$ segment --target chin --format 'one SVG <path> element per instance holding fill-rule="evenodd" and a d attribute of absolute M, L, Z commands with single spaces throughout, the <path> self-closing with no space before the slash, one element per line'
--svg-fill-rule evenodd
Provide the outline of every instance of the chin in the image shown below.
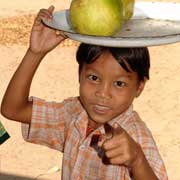
<path fill-rule="evenodd" d="M 92 115 L 89 115 L 89 118 L 96 123 L 101 124 L 103 124 L 111 120 L 111 118 L 100 116 L 94 115 L 96 116 Z"/>

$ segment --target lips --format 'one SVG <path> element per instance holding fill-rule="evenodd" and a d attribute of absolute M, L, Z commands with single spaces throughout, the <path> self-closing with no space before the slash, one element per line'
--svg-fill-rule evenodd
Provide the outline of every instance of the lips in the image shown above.
<path fill-rule="evenodd" d="M 93 109 L 96 113 L 100 114 L 104 114 L 108 113 L 111 109 L 110 107 L 103 105 L 95 104 L 97 105 L 93 105 Z"/>

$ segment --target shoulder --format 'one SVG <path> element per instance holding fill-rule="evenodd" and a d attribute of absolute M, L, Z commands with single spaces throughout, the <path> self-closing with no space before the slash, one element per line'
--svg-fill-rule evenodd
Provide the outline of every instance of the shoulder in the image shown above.
<path fill-rule="evenodd" d="M 79 114 L 82 110 L 83 109 L 81 104 L 79 100 L 79 97 L 72 97 L 65 99 L 63 102 L 63 104 L 67 110 L 68 113 L 73 114 Z"/>
<path fill-rule="evenodd" d="M 139 115 L 136 111 L 133 111 L 129 117 L 127 119 L 125 123 L 126 130 L 133 139 L 140 144 L 154 144 L 154 140 L 152 134 L 150 130 L 147 126 L 145 122 L 143 121 L 142 120 Z"/>
<path fill-rule="evenodd" d="M 126 128 L 127 128 L 126 130 L 131 137 L 140 145 L 146 157 L 149 161 L 156 161 L 157 159 L 160 161 L 162 161 L 161 157 L 159 153 L 157 145 L 150 130 L 147 126 L 144 121 L 142 121 L 137 112 L 133 111 L 132 115 L 129 118 L 127 122 Z"/>
<path fill-rule="evenodd" d="M 82 108 L 81 104 L 78 97 L 70 97 L 63 100 L 59 102 L 57 101 L 47 101 L 47 100 L 35 97 L 31 97 L 30 100 L 31 101 L 33 101 L 33 111 L 39 111 L 50 112 L 48 113 L 53 112 L 63 113 L 72 114 L 79 114 L 81 112 Z"/>
<path fill-rule="evenodd" d="M 126 130 L 131 137 L 140 145 L 145 156 L 153 170 L 156 174 L 159 179 L 163 179 L 168 176 L 167 175 L 163 160 L 162 159 L 160 154 L 156 143 L 150 130 L 147 126 L 144 121 L 142 121 L 140 117 L 136 111 L 133 111 L 129 117 L 127 118 L 125 128 L 126 126 Z"/>

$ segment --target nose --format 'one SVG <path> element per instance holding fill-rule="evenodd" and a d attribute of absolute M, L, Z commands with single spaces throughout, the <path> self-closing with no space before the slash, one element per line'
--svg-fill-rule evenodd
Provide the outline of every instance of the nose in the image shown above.
<path fill-rule="evenodd" d="M 107 83 L 101 83 L 103 84 L 99 84 L 97 88 L 95 93 L 96 97 L 100 98 L 101 99 L 107 99 L 108 100 L 112 98 L 111 86 Z"/>

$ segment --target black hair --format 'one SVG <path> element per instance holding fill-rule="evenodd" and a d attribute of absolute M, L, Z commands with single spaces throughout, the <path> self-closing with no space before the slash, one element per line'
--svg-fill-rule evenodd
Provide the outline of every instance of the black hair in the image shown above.
<path fill-rule="evenodd" d="M 76 55 L 76 59 L 79 65 L 79 74 L 80 74 L 84 64 L 91 64 L 105 52 L 107 51 L 111 53 L 112 55 L 122 67 L 122 68 L 128 72 L 132 72 L 130 71 L 136 72 L 140 81 L 144 81 L 146 76 L 146 79 L 149 79 L 150 59 L 149 52 L 147 47 L 130 47 L 124 48 L 118 47 L 109 47 L 94 45 L 87 44 L 81 43 L 77 51 Z"/>

